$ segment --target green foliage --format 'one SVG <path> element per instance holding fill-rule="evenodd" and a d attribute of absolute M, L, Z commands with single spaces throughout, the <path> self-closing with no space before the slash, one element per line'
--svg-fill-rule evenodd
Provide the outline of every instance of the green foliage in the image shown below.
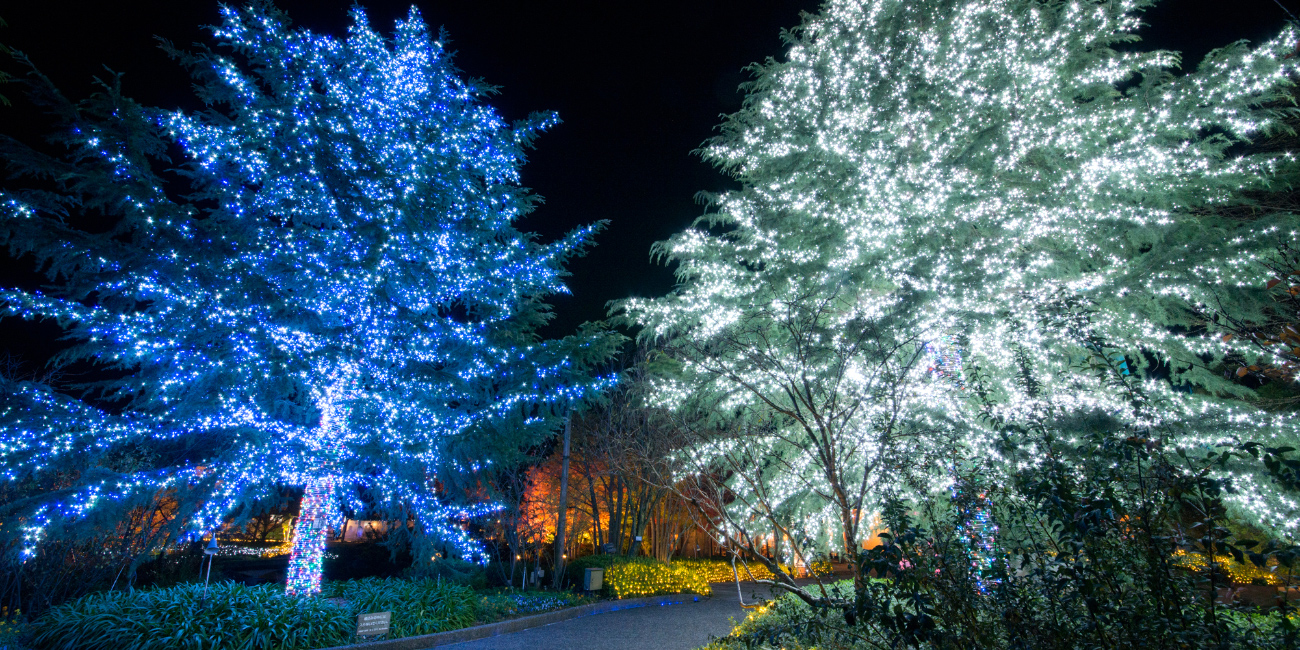
<path fill-rule="evenodd" d="M 281 588 L 269 586 L 246 587 L 231 582 L 211 585 L 205 600 L 203 584 L 189 584 L 165 589 L 96 593 L 53 608 L 32 624 L 32 645 L 39 650 L 69 649 L 90 650 L 157 650 L 180 648 L 200 650 L 232 648 L 305 650 L 343 644 L 351 640 L 356 625 L 350 609 L 324 599 L 287 597 Z"/>
<path fill-rule="evenodd" d="M 941 492 L 921 501 L 891 500 L 884 513 L 884 544 L 861 554 L 857 587 L 818 599 L 814 590 L 785 597 L 763 608 L 713 648 L 912 648 L 933 650 L 967 648 L 1023 648 L 1071 650 L 1132 647 L 1266 649 L 1295 648 L 1300 642 L 1300 618 L 1292 602 L 1229 605 L 1217 601 L 1219 590 L 1247 582 L 1294 586 L 1300 550 L 1277 540 L 1261 541 L 1242 537 L 1252 529 L 1231 524 L 1223 501 L 1236 490 L 1230 467 L 1253 462 L 1285 493 L 1296 494 L 1294 449 L 1252 443 L 1167 449 L 1158 441 L 1114 430 L 1102 417 L 1089 421 L 1041 419 L 1024 430 L 994 417 L 993 408 L 984 412 L 994 431 L 1007 442 L 1003 450 L 1021 468 L 1002 482 L 976 464 L 960 473 L 964 485 L 979 485 L 983 505 L 999 526 L 990 563 L 976 562 L 968 516 L 972 509 L 968 490 L 946 499 Z M 1188 561 L 1196 557 L 1216 557 L 1217 562 Z M 986 395 L 976 380 L 975 393 Z M 1269 595 L 1277 587 L 1260 586 Z"/>
<path fill-rule="evenodd" d="M 281 586 L 264 585 L 249 587 L 230 582 L 211 584 L 205 597 L 203 584 L 187 584 L 169 588 L 95 593 L 51 609 L 30 625 L 31 643 L 36 650 L 73 649 L 138 650 L 239 648 L 287 650 L 309 650 L 354 642 L 356 615 L 367 612 L 392 611 L 391 638 L 427 634 L 470 626 L 480 619 L 482 608 L 473 592 L 464 586 L 431 580 L 370 579 L 326 582 L 321 598 L 286 596 Z"/>
<path fill-rule="evenodd" d="M 850 634 L 905 648 L 1035 648 L 1068 650 L 1117 647 L 1294 648 L 1299 643 L 1294 608 L 1285 603 L 1248 614 L 1247 608 L 1217 603 L 1213 595 L 1220 588 L 1233 586 L 1233 575 L 1224 563 L 1192 565 L 1179 560 L 1184 548 L 1267 568 L 1278 582 L 1293 582 L 1296 548 L 1232 538 L 1221 499 L 1233 489 L 1229 478 L 1212 478 L 1221 465 L 1250 453 L 1238 448 L 1167 452 L 1148 445 L 1149 440 L 1093 433 L 1073 443 L 1045 437 L 1038 442 L 1052 460 L 1020 471 L 1009 485 L 983 485 L 1000 528 L 996 560 L 983 571 L 975 565 L 957 505 L 941 498 L 919 506 L 895 503 L 884 516 L 894 536 L 862 556 L 863 578 L 850 606 L 842 610 L 844 622 L 806 619 L 803 637 L 832 648 L 822 637 Z M 888 580 L 865 580 L 868 575 L 889 576 Z"/>
<path fill-rule="evenodd" d="M 0 650 L 16 650 L 22 647 L 20 643 L 21 639 L 26 636 L 25 631 L 25 623 L 20 609 L 12 611 L 6 606 L 0 608 Z"/>
<path fill-rule="evenodd" d="M 390 636 L 396 638 L 434 633 L 471 626 L 475 621 L 475 599 L 473 591 L 463 586 L 431 579 L 412 580 L 364 578 L 366 579 L 325 583 L 321 596 L 328 598 L 342 598 L 355 613 L 389 611 L 393 612 Z"/>
<path fill-rule="evenodd" d="M 791 594 L 786 594 L 753 610 L 728 636 L 713 641 L 699 650 L 749 650 L 753 648 L 780 648 L 788 650 L 801 650 L 815 648 L 852 648 L 858 639 L 852 631 L 847 629 L 843 614 L 840 610 L 827 609 L 817 610 Z M 853 581 L 843 581 L 830 586 L 830 591 L 842 597 L 852 597 Z"/>
<path fill-rule="evenodd" d="M 559 592 L 503 592 L 480 595 L 477 602 L 478 612 L 478 620 L 484 624 L 516 617 L 535 614 L 597 602 L 597 598 L 566 591 Z"/>
<path fill-rule="evenodd" d="M 711 589 L 704 576 L 681 565 L 663 563 L 652 558 L 611 555 L 590 555 L 571 561 L 566 568 L 566 577 L 570 584 L 581 584 L 584 569 L 591 567 L 603 567 L 605 571 L 603 580 L 602 593 L 617 599 L 663 594 L 692 593 L 711 596 Z"/>

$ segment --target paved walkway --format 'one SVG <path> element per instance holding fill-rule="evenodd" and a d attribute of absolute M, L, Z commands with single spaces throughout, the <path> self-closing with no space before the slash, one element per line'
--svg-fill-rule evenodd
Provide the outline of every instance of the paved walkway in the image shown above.
<path fill-rule="evenodd" d="M 707 643 L 711 636 L 724 636 L 748 613 L 740 605 L 735 583 L 712 584 L 714 597 L 693 602 L 694 596 L 683 594 L 681 604 L 642 607 L 582 617 L 501 636 L 438 647 L 450 650 L 566 650 L 584 648 L 594 648 L 602 650 L 691 650 Z M 751 583 L 741 583 L 747 604 L 755 593 L 768 594 L 766 587 Z"/>

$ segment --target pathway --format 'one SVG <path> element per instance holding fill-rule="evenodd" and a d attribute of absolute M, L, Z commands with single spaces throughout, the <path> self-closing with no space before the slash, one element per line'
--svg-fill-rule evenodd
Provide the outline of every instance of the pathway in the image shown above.
<path fill-rule="evenodd" d="M 693 602 L 694 595 L 682 594 L 682 604 L 641 607 L 587 616 L 480 640 L 440 646 L 443 650 L 567 650 L 581 648 L 598 648 L 602 650 L 689 650 L 706 644 L 711 636 L 723 636 L 730 632 L 735 623 L 745 618 L 748 610 L 741 608 L 734 582 L 713 585 L 714 597 Z M 768 594 L 766 587 L 751 583 L 741 583 L 746 603 L 751 603 L 754 593 Z"/>

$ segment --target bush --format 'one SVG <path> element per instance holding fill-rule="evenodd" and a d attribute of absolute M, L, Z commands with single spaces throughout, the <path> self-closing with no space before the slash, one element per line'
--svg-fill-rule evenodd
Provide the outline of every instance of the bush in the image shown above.
<path fill-rule="evenodd" d="M 734 575 L 731 563 L 727 560 L 715 559 L 674 559 L 671 565 L 683 567 L 700 575 L 706 582 L 713 583 L 730 582 L 734 580 Z M 743 568 L 737 567 L 743 574 Z"/>
<path fill-rule="evenodd" d="M 834 610 L 816 611 L 795 596 L 786 594 L 755 609 L 727 636 L 715 640 L 698 650 L 750 650 L 754 648 L 781 648 L 786 650 L 839 649 L 854 648 L 854 643 L 861 639 L 847 630 L 842 612 Z M 853 582 L 849 580 L 831 584 L 831 590 L 841 598 L 853 598 Z"/>
<path fill-rule="evenodd" d="M 1235 539 L 1228 528 L 1223 498 L 1231 488 L 1231 479 L 1210 473 L 1230 463 L 1249 463 L 1258 454 L 1280 486 L 1298 485 L 1289 473 L 1300 467 L 1289 448 L 1231 447 L 1166 450 L 1144 438 L 1093 431 L 1065 441 L 1044 428 L 1037 431 L 1039 460 L 996 482 L 997 473 L 970 471 L 959 474 L 951 496 L 912 503 L 888 498 L 882 518 L 893 534 L 883 536 L 883 544 L 860 555 L 858 589 L 845 588 L 827 598 L 810 589 L 803 600 L 789 595 L 758 611 L 712 649 L 771 648 L 838 650 L 885 647 L 924 650 L 993 649 L 1080 650 L 1088 648 L 1214 648 L 1238 650 L 1289 650 L 1300 647 L 1299 619 L 1292 603 L 1264 603 L 1258 608 L 1218 603 L 1210 595 L 1243 582 L 1268 583 L 1267 594 L 1291 581 L 1298 550 L 1286 543 Z"/>
<path fill-rule="evenodd" d="M 353 619 L 359 613 L 391 611 L 392 615 L 389 638 L 397 638 L 436 633 L 470 626 L 476 622 L 476 599 L 473 591 L 461 585 L 431 579 L 405 580 L 390 578 L 366 578 L 359 580 L 328 582 L 322 588 L 322 597 L 344 599 L 352 612 Z"/>
<path fill-rule="evenodd" d="M 661 594 L 692 593 L 711 596 L 711 589 L 706 579 L 700 574 L 683 566 L 663 563 L 651 558 L 636 558 L 608 555 L 592 555 L 576 559 L 566 567 L 566 576 L 572 584 L 580 584 L 584 570 L 589 567 L 601 567 L 605 569 L 602 592 L 617 599 Z"/>

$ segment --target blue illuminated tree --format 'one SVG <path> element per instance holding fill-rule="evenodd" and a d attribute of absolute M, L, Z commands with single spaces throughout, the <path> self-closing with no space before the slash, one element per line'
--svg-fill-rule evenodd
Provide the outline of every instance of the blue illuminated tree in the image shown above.
<path fill-rule="evenodd" d="M 545 343 L 533 331 L 550 317 L 543 297 L 564 291 L 562 263 L 587 245 L 596 226 L 583 228 L 552 244 L 541 244 L 512 225 L 535 204 L 517 177 L 525 146 L 556 117 L 543 113 L 509 126 L 482 100 L 492 89 L 461 78 L 441 38 L 433 38 L 414 9 L 390 40 L 373 31 L 359 8 L 346 39 L 290 28 L 283 13 L 258 3 L 242 10 L 226 8 L 214 36 L 229 51 L 171 52 L 191 69 L 207 112 L 147 110 L 124 98 L 115 86 L 76 107 L 48 95 L 71 128 L 58 137 L 73 153 L 67 160 L 48 159 L 10 142 L 7 158 L 27 174 L 54 178 L 60 192 L 11 190 L 1 196 L 5 241 L 15 254 L 33 253 L 51 283 L 45 290 L 0 290 L 6 314 L 59 320 L 73 345 L 55 361 L 99 363 L 98 381 L 60 392 L 28 384 L 11 386 L 5 397 L 0 468 L 11 482 L 74 467 L 75 484 L 21 512 L 30 551 L 49 527 L 79 518 L 103 502 L 126 502 L 165 490 L 188 495 L 182 517 L 189 530 L 212 531 L 241 506 L 284 484 L 305 487 L 290 569 L 290 591 L 317 592 L 325 530 L 340 497 L 455 541 L 466 554 L 480 553 L 460 525 L 447 525 L 488 508 L 450 506 L 434 489 L 438 472 L 456 464 L 444 461 L 445 443 L 506 415 L 545 429 L 544 411 L 592 385 L 580 381 L 582 358 L 602 355 L 609 339 L 596 332 Z M 94 460 L 127 443 L 145 444 L 161 458 L 145 471 L 118 472 Z M 178 170 L 162 171 L 169 146 L 186 156 Z M 97 224 L 79 228 L 68 215 Z"/>

